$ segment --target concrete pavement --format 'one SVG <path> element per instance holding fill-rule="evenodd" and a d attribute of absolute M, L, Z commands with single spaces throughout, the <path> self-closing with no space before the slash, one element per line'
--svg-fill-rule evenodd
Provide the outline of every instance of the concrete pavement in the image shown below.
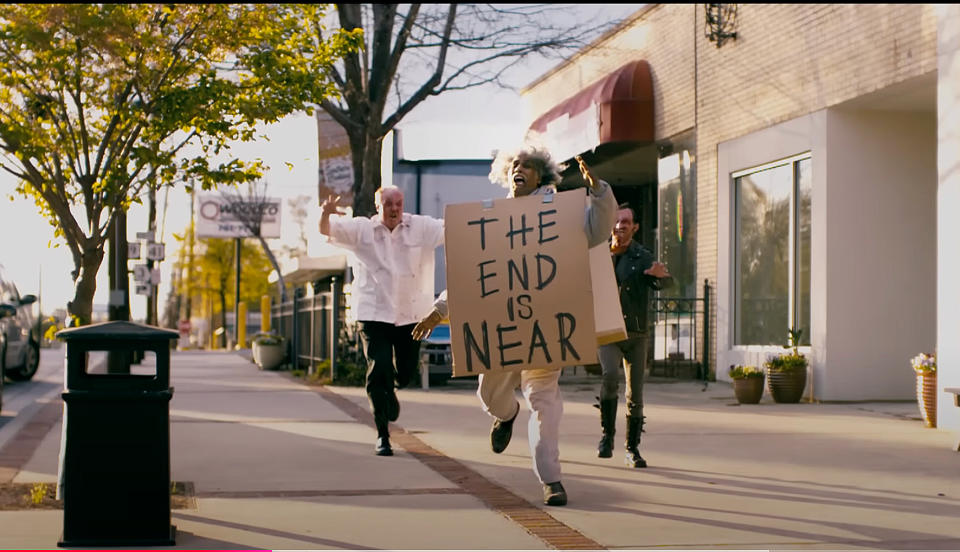
<path fill-rule="evenodd" d="M 541 506 L 541 489 L 532 472 L 526 438 L 528 413 L 524 405 L 509 448 L 500 456 L 489 451 L 489 418 L 480 410 L 473 381 L 455 380 L 443 387 L 400 390 L 401 414 L 391 433 L 396 456 L 379 458 L 373 454 L 375 435 L 363 388 L 308 387 L 284 373 L 260 371 L 239 353 L 179 352 L 172 356 L 171 449 L 172 479 L 194 484 L 195 508 L 172 511 L 180 549 L 529 549 L 560 548 L 615 549 L 960 549 L 960 455 L 952 451 L 953 434 L 923 427 L 914 403 L 773 404 L 767 395 L 760 405 L 737 406 L 728 383 L 648 381 L 645 397 L 648 428 L 641 449 L 651 467 L 638 471 L 623 466 L 623 406 L 621 401 L 614 459 L 596 458 L 600 416 L 592 405 L 600 379 L 568 373 L 561 379 L 565 403 L 561 456 L 570 504 L 561 508 Z M 54 549 L 62 528 L 62 511 L 0 511 L 0 548 Z M 45 430 L 13 477 L 14 482 L 55 481 L 60 434 L 60 419 L 40 416 L 57 408 L 52 398 L 49 407 L 35 407 L 32 428 Z M 0 443 L 0 456 L 28 438 L 23 429 Z"/>

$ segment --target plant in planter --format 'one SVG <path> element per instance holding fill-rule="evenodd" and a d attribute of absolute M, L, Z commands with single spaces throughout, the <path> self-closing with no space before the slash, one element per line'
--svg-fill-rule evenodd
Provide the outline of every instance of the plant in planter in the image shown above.
<path fill-rule="evenodd" d="M 252 348 L 253 360 L 261 369 L 268 370 L 273 370 L 279 367 L 283 362 L 285 355 L 285 339 L 281 336 L 275 334 L 259 333 L 254 337 Z"/>
<path fill-rule="evenodd" d="M 911 359 L 911 364 L 916 376 L 916 392 L 919 409 L 926 427 L 936 427 L 937 395 L 937 366 L 935 353 L 921 353 Z"/>
<path fill-rule="evenodd" d="M 763 394 L 765 375 L 762 370 L 754 366 L 735 365 L 730 367 L 728 374 L 732 378 L 735 396 L 740 404 L 756 404 L 760 402 Z"/>
<path fill-rule="evenodd" d="M 792 351 L 769 358 L 765 364 L 767 372 L 767 383 L 774 401 L 778 403 L 798 403 L 802 397 L 806 383 L 808 362 L 805 356 L 798 351 L 798 346 L 803 329 L 788 329 L 789 344 L 784 347 Z"/>

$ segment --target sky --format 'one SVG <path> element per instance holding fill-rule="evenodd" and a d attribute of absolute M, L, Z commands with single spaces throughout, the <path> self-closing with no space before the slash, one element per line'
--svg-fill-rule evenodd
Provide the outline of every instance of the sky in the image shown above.
<path fill-rule="evenodd" d="M 425 100 L 398 125 L 404 136 L 404 153 L 407 158 L 485 158 L 497 147 L 520 140 L 532 117 L 518 91 L 491 86 L 448 92 Z M 0 264 L 8 278 L 15 282 L 21 294 L 40 294 L 45 314 L 62 307 L 73 297 L 72 258 L 65 243 L 57 247 L 52 228 L 39 214 L 34 202 L 14 195 L 15 179 L 7 173 L 0 171 Z M 312 116 L 300 112 L 261 129 L 268 138 L 233 145 L 233 154 L 242 158 L 261 158 L 270 169 L 264 174 L 271 196 L 283 198 L 282 236 L 271 244 L 276 253 L 283 243 L 295 244 L 299 232 L 289 215 L 286 199 L 302 195 L 310 195 L 312 216 L 308 219 L 308 237 L 316 237 L 318 156 L 316 123 Z M 161 315 L 170 284 L 170 269 L 177 253 L 177 244 L 171 234 L 184 232 L 190 217 L 189 197 L 181 187 L 158 193 L 157 240 L 166 242 L 166 261 L 160 263 L 161 275 L 159 302 Z M 532 60 L 510 72 L 509 82 L 519 90 L 558 64 L 558 60 Z M 590 10 L 617 18 L 636 12 L 643 4 L 591 4 L 570 9 Z M 147 215 L 145 206 L 134 205 L 128 213 L 128 240 L 147 229 Z M 95 305 L 106 305 L 108 298 L 106 255 L 98 277 Z M 134 320 L 142 320 L 146 312 L 146 298 L 134 294 L 131 274 L 131 315 Z M 138 261 L 130 261 L 130 271 Z M 466 105 L 483 109 L 464 109 Z"/>

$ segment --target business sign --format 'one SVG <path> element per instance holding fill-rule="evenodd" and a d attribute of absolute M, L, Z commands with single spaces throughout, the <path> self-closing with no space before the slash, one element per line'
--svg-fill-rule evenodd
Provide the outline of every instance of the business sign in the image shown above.
<path fill-rule="evenodd" d="M 197 236 L 201 238 L 223 238 L 252 237 L 251 233 L 244 221 L 259 220 L 261 238 L 279 238 L 281 233 L 281 200 L 277 198 L 267 198 L 260 202 L 247 201 L 243 198 L 224 197 L 217 192 L 197 195 L 197 209 L 196 228 Z"/>
<path fill-rule="evenodd" d="M 597 356 L 593 296 L 584 223 L 584 190 L 483 202 L 448 205 L 444 213 L 449 312 L 454 376 L 474 375 L 486 372 L 555 367 L 595 363 Z"/>

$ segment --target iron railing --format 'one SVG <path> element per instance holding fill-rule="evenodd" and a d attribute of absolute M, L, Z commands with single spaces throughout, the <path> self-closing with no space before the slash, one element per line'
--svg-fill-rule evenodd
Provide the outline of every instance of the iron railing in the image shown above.
<path fill-rule="evenodd" d="M 296 288 L 290 301 L 274 305 L 271 309 L 271 327 L 275 328 L 277 333 L 287 339 L 288 347 L 286 362 L 291 369 L 305 369 L 312 374 L 320 362 L 329 359 L 331 370 L 331 377 L 335 377 L 343 339 L 345 304 L 341 278 L 331 277 L 328 291 L 317 291 L 316 286 L 312 295 L 307 297 L 303 288 Z"/>
<path fill-rule="evenodd" d="M 654 296 L 650 305 L 653 322 L 653 330 L 650 336 L 649 358 L 650 374 L 676 378 L 708 380 L 710 376 L 710 368 L 709 317 L 711 296 L 709 283 L 705 279 L 702 297 L 684 297 Z"/>

